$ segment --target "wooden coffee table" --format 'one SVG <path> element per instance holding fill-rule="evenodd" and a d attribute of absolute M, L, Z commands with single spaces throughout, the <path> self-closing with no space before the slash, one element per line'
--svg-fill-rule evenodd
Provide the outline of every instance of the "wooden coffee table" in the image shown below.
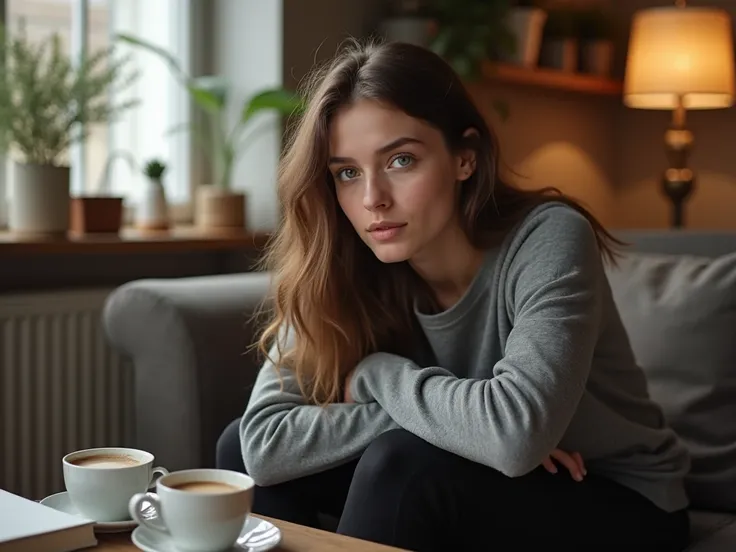
<path fill-rule="evenodd" d="M 282 543 L 272 552 L 397 552 L 401 549 L 373 543 L 299 525 L 263 516 L 257 516 L 269 521 L 278 527 L 282 533 Z M 131 541 L 129 533 L 113 535 L 97 534 L 98 546 L 90 550 L 94 552 L 138 552 L 139 550 Z"/>

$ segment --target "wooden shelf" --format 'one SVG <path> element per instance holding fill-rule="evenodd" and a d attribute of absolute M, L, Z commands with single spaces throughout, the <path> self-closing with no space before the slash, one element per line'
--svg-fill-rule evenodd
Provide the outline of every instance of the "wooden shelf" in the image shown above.
<path fill-rule="evenodd" d="M 566 91 L 587 94 L 609 96 L 616 96 L 622 94 L 623 86 L 621 81 L 585 74 L 571 73 L 545 68 L 536 68 L 532 69 L 520 66 L 487 62 L 482 67 L 482 73 L 485 80 L 513 85 L 518 85 Z"/>
<path fill-rule="evenodd" d="M 110 234 L 85 235 L 81 236 L 70 235 L 64 238 L 46 238 L 20 237 L 8 232 L 0 232 L 0 258 L 5 255 L 30 254 L 117 254 L 140 253 L 165 253 L 195 251 L 217 251 L 259 249 L 264 247 L 269 237 L 268 233 L 253 233 L 242 231 L 204 232 L 196 227 L 182 226 L 166 231 L 142 231 L 131 228 L 124 228 L 118 235 Z"/>

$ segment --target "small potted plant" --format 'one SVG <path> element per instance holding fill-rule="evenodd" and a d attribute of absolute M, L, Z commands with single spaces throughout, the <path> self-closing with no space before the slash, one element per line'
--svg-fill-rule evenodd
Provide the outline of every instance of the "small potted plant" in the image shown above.
<path fill-rule="evenodd" d="M 234 191 L 233 172 L 236 161 L 251 141 L 257 138 L 257 133 L 249 132 L 255 116 L 264 111 L 270 111 L 289 116 L 300 113 L 304 106 L 303 100 L 295 94 L 280 87 L 263 90 L 247 98 L 239 109 L 240 115 L 233 125 L 228 125 L 226 114 L 230 97 L 228 83 L 218 76 L 191 77 L 184 71 L 176 58 L 164 49 L 134 36 L 121 33 L 117 38 L 129 44 L 140 47 L 160 57 L 167 65 L 179 82 L 189 93 L 194 102 L 200 109 L 207 124 L 191 126 L 214 170 L 213 182 L 198 187 L 195 203 L 195 224 L 204 230 L 242 230 L 245 226 L 246 198 L 244 192 Z"/>
<path fill-rule="evenodd" d="M 69 229 L 70 215 L 70 169 L 67 162 L 68 149 L 73 144 L 86 139 L 91 125 L 107 122 L 136 103 L 132 101 L 116 105 L 108 101 L 110 90 L 130 85 L 138 75 L 127 71 L 128 58 L 114 59 L 111 48 L 94 52 L 79 64 L 75 64 L 64 51 L 58 34 L 54 34 L 39 43 L 28 38 L 22 25 L 16 33 L 8 34 L 5 41 L 5 63 L 0 65 L 0 98 L 4 98 L 0 118 L 12 151 L 21 155 L 22 160 L 14 162 L 12 200 L 10 207 L 10 230 L 21 235 L 65 235 Z"/>
<path fill-rule="evenodd" d="M 165 230 L 169 228 L 169 222 L 168 205 L 163 180 L 163 176 L 167 168 L 165 163 L 158 159 L 152 159 L 144 165 L 143 173 L 146 177 L 146 184 L 141 201 L 137 204 L 135 212 L 135 226 L 142 230 Z"/>
<path fill-rule="evenodd" d="M 593 8 L 582 12 L 580 16 L 581 62 L 581 71 L 603 77 L 611 76 L 614 53 L 613 26 L 611 15 L 600 8 Z"/>

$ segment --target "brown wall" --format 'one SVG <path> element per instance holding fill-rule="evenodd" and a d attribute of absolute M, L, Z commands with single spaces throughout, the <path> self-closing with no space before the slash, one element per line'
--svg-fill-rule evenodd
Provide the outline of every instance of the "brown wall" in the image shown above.
<path fill-rule="evenodd" d="M 511 175 L 518 184 L 525 187 L 554 186 L 580 200 L 607 225 L 615 225 L 615 175 L 614 136 L 605 130 L 612 127 L 617 106 L 615 99 L 574 94 L 513 87 L 485 86 L 471 86 L 473 94 L 497 133 L 501 147 L 502 160 L 515 174 Z M 492 99 L 504 100 L 509 106 L 508 120 L 500 121 L 490 106 Z"/>
<path fill-rule="evenodd" d="M 499 135 L 504 160 L 520 174 L 519 181 L 524 186 L 555 186 L 583 201 L 604 223 L 612 227 L 667 227 L 669 223 L 668 203 L 659 190 L 658 178 L 666 164 L 663 148 L 663 134 L 670 118 L 667 113 L 626 109 L 619 97 L 600 98 L 572 93 L 510 87 L 479 85 L 470 88 Z M 696 228 L 736 228 L 736 154 L 730 151 L 730 133 L 736 131 L 736 108 L 731 110 L 693 113 L 688 117 L 696 137 L 696 148 L 691 161 L 698 175 L 697 189 L 690 202 L 687 213 L 688 226 Z M 366 0 L 314 0 L 307 11 L 299 0 L 284 0 L 284 61 L 285 83 L 293 86 L 316 60 L 322 60 L 333 54 L 339 41 L 351 35 L 361 37 L 373 29 L 378 19 L 377 3 Z M 657 5 L 673 5 L 669 0 L 576 0 L 607 2 L 615 11 L 618 28 L 616 74 L 622 77 L 630 17 L 636 9 Z M 511 117 L 505 122 L 498 121 L 489 105 L 495 98 L 508 101 Z M 736 20 L 736 2 L 729 0 L 689 1 L 690 5 L 721 5 L 728 8 Z"/>

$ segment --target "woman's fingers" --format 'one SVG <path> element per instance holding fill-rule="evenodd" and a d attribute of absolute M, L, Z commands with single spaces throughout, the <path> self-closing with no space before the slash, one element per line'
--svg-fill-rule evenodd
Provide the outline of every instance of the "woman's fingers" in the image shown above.
<path fill-rule="evenodd" d="M 573 459 L 575 460 L 577 464 L 579 469 L 583 476 L 587 475 L 587 470 L 584 463 L 583 459 L 580 453 L 578 452 L 573 452 L 572 455 Z"/>
<path fill-rule="evenodd" d="M 551 457 L 547 457 L 543 462 L 543 467 L 549 472 L 553 474 L 557 474 L 558 470 Z"/>
<path fill-rule="evenodd" d="M 583 469 L 579 468 L 578 462 L 573 456 L 559 449 L 552 450 L 550 457 L 562 464 L 567 469 L 575 481 L 582 481 L 583 477 Z M 582 457 L 580 461 L 582 464 Z"/>

